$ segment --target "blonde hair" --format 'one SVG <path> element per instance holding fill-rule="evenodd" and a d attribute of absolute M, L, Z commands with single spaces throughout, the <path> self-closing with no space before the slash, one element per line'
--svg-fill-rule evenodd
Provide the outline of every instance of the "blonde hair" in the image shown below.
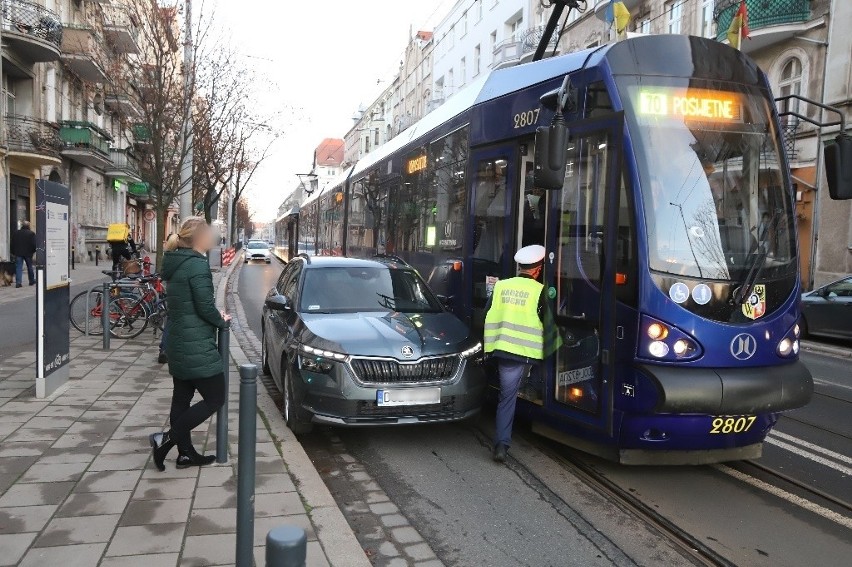
<path fill-rule="evenodd" d="M 170 235 L 167 240 L 164 247 L 166 251 L 172 251 L 181 248 L 192 248 L 194 240 L 199 230 L 208 226 L 204 218 L 198 217 L 192 217 L 185 220 L 181 225 L 178 232 Z"/>

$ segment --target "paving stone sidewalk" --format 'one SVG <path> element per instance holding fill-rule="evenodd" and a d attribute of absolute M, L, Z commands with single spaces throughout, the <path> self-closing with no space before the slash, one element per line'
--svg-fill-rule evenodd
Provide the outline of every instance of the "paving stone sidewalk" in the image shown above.
<path fill-rule="evenodd" d="M 147 333 L 131 341 L 112 340 L 112 351 L 101 351 L 101 337 L 72 336 L 69 386 L 45 401 L 34 398 L 34 353 L 25 352 L 3 361 L 0 367 L 0 566 L 135 567 L 233 565 L 235 560 L 236 471 L 239 380 L 235 364 L 247 362 L 238 345 L 232 344 L 231 375 L 229 398 L 229 464 L 176 470 L 172 453 L 165 472 L 157 471 L 151 461 L 147 435 L 166 427 L 171 395 L 171 380 L 166 365 L 157 364 L 158 339 Z M 287 523 L 305 528 L 308 535 L 308 566 L 362 566 L 370 564 L 303 450 L 274 414 L 274 407 L 263 392 L 256 424 L 257 442 L 255 520 L 255 563 L 264 566 L 264 539 L 270 528 Z M 197 449 L 215 452 L 216 416 L 192 434 Z M 214 274 L 217 285 L 227 274 Z"/>

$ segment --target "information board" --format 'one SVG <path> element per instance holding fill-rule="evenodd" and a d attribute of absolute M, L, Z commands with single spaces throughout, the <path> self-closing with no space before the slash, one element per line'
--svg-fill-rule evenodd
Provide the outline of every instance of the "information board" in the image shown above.
<path fill-rule="evenodd" d="M 37 183 L 37 224 L 36 229 L 38 270 L 36 312 L 37 328 L 36 395 L 39 399 L 50 396 L 69 379 L 70 354 L 69 323 L 70 282 L 69 275 L 69 220 L 70 192 L 66 186 L 40 179 Z"/>

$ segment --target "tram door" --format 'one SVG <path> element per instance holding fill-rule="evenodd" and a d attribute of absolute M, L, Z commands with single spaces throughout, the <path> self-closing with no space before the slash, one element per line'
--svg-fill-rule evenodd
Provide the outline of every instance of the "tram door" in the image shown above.
<path fill-rule="evenodd" d="M 481 337 L 483 331 L 486 305 L 495 284 L 499 280 L 513 275 L 514 265 L 512 261 L 515 250 L 515 184 L 517 177 L 517 148 L 514 144 L 473 151 L 472 158 L 474 170 L 470 190 L 473 221 L 471 246 L 466 256 L 470 258 L 470 265 L 466 268 L 468 281 L 467 287 L 472 290 L 471 301 L 471 329 Z"/>
<path fill-rule="evenodd" d="M 556 414 L 577 424 L 611 432 L 613 392 L 611 371 L 614 360 L 615 323 L 616 247 L 617 246 L 623 116 L 619 113 L 602 118 L 569 125 L 571 136 L 565 181 L 562 190 L 549 193 L 545 277 L 553 315 L 563 343 L 550 358 L 546 381 L 545 403 L 548 413 Z"/>

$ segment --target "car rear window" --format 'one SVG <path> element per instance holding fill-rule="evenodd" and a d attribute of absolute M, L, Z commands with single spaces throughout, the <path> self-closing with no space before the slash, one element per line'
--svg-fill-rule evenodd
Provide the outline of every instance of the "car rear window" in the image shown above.
<path fill-rule="evenodd" d="M 268 245 L 266 243 L 262 242 L 249 242 L 248 244 L 248 248 L 251 249 L 268 249 Z"/>
<path fill-rule="evenodd" d="M 421 313 L 440 312 L 443 308 L 422 280 L 413 270 L 377 267 L 327 267 L 325 268 L 313 268 L 306 271 L 300 304 L 301 311 L 309 313 L 332 313 L 378 311 L 395 311 L 407 313 Z"/>

